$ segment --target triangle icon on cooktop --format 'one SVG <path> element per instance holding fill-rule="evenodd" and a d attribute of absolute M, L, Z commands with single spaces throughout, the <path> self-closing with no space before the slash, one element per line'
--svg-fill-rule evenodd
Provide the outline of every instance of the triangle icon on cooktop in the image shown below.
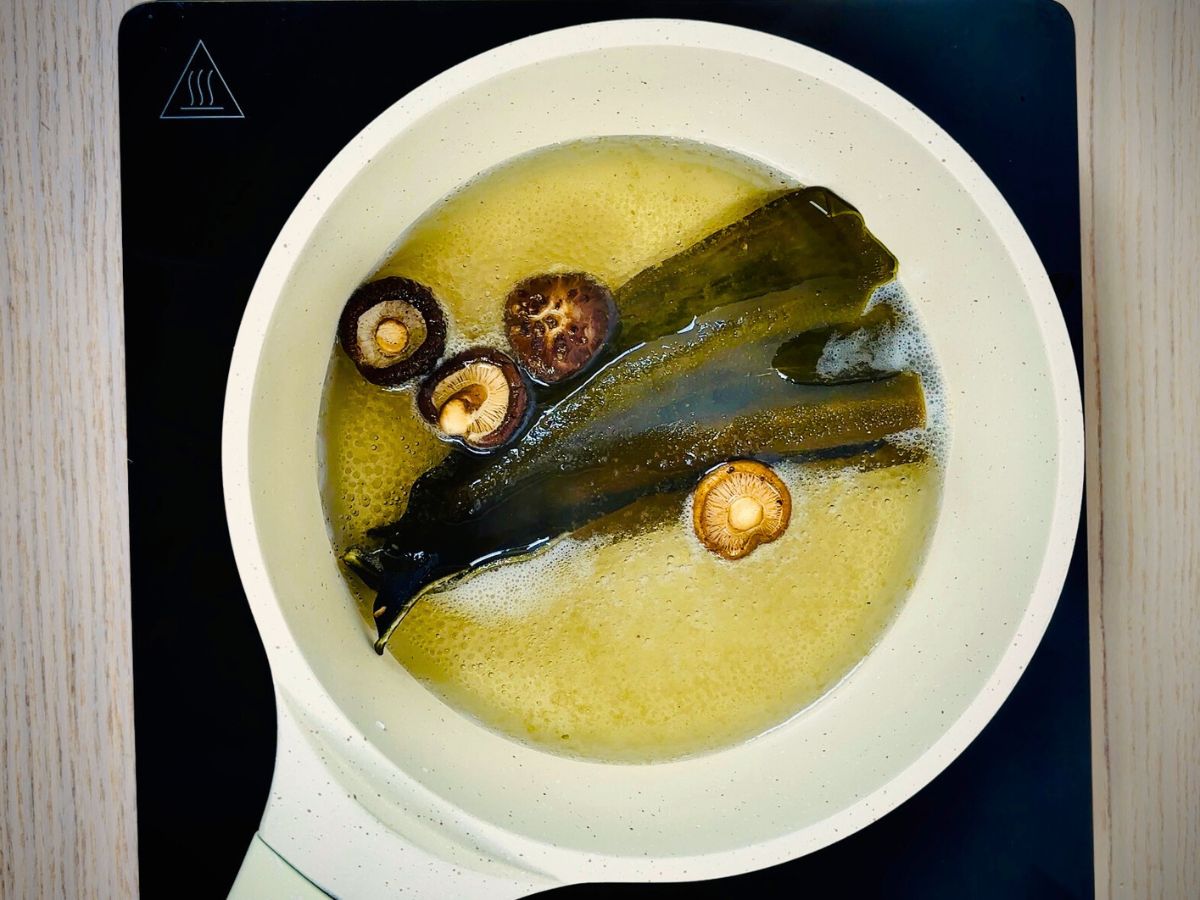
<path fill-rule="evenodd" d="M 159 119 L 243 119 L 244 114 L 202 40 L 199 40 L 183 69 L 161 114 Z"/>

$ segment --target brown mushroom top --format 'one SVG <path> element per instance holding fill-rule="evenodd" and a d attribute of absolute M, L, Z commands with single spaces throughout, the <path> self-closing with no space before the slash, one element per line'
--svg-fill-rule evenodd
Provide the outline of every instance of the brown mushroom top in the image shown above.
<path fill-rule="evenodd" d="M 727 559 L 736 560 L 748 554 L 761 544 L 773 541 L 783 533 L 789 522 L 791 510 L 790 493 L 786 485 L 770 467 L 752 460 L 736 460 L 716 466 L 702 478 L 693 495 L 693 523 L 696 534 L 706 548 Z"/>
<path fill-rule="evenodd" d="M 584 273 L 557 273 L 536 275 L 517 284 L 510 292 L 505 302 L 505 327 L 510 344 L 520 363 L 532 378 L 542 384 L 552 384 L 568 379 L 585 370 L 611 337 L 617 322 L 617 312 L 611 291 L 596 279 Z"/>
<path fill-rule="evenodd" d="M 396 385 L 429 371 L 444 351 L 446 332 L 444 315 L 431 290 L 424 285 L 406 278 L 391 276 L 363 285 L 355 291 L 344 308 L 339 322 L 338 335 L 341 345 L 366 380 L 379 385 Z"/>
<path fill-rule="evenodd" d="M 516 434 L 525 420 L 528 407 L 528 390 L 515 362 L 505 354 L 494 349 L 481 347 L 466 350 L 447 360 L 424 381 L 418 394 L 418 408 L 425 419 L 437 428 L 440 437 L 476 452 L 487 452 L 505 444 Z"/>

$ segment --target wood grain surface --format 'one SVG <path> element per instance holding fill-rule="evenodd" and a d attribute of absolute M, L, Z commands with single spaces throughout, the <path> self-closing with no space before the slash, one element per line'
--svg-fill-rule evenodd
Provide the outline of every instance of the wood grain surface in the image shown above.
<path fill-rule="evenodd" d="M 120 898 L 137 893 L 125 443 L 117 119 L 116 28 L 126 2 L 3 0 L 0 4 L 0 177 L 3 252 L 0 256 L 0 567 L 0 766 L 0 897 Z"/>
<path fill-rule="evenodd" d="M 137 895 L 117 126 L 116 28 L 130 0 L 0 0 L 0 292 L 0 767 L 0 897 L 120 898 Z M 1195 285 L 1200 267 L 1200 0 L 1070 0 L 1078 39 L 1088 422 L 1097 896 L 1200 898 L 1200 453 L 1200 302 Z"/>
<path fill-rule="evenodd" d="M 1083 255 L 1087 363 L 1087 390 L 1093 742 L 1097 893 L 1101 897 L 1200 898 L 1200 452 L 1200 297 L 1196 287 L 1200 264 L 1200 3 L 1195 0 L 1097 0 L 1093 9 L 1075 9 L 1080 58 Z"/>

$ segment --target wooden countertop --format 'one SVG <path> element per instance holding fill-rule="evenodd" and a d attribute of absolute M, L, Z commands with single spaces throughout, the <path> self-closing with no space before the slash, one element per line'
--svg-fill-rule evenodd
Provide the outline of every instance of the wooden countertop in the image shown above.
<path fill-rule="evenodd" d="M 137 895 L 118 155 L 116 30 L 131 0 L 8 0 L 0 5 L 0 237 L 0 670 L 0 897 L 116 898 Z M 1078 38 L 1083 233 L 1097 896 L 1200 898 L 1200 451 L 1200 295 L 1200 0 L 1070 0 Z M 91 637 L 64 645 L 60 637 L 66 619 Z"/>

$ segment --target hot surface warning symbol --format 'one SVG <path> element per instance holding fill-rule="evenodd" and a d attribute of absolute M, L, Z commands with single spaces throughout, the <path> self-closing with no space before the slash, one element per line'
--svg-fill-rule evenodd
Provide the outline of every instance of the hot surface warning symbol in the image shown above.
<path fill-rule="evenodd" d="M 161 119 L 241 119 L 245 116 L 204 44 L 201 39 L 197 44 L 180 75 L 172 92 L 160 116 Z"/>

